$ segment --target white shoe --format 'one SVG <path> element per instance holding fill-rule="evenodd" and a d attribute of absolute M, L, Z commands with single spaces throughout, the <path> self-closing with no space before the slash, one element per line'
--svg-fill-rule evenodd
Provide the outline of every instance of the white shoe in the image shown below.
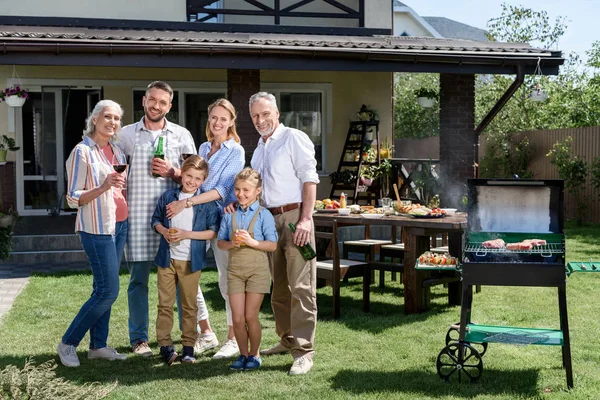
<path fill-rule="evenodd" d="M 239 350 L 238 345 L 235 339 L 228 339 L 224 344 L 219 350 L 212 358 L 214 359 L 218 359 L 229 358 L 239 354 Z"/>
<path fill-rule="evenodd" d="M 219 345 L 219 341 L 214 333 L 213 333 L 206 336 L 202 334 L 198 334 L 198 336 L 194 346 L 194 354 L 199 355 L 203 353 L 208 350 L 215 348 Z"/>
<path fill-rule="evenodd" d="M 57 351 L 61 362 L 64 366 L 69 367 L 80 367 L 80 362 L 77 355 L 75 346 L 65 344 L 61 341 L 57 347 Z"/>
<path fill-rule="evenodd" d="M 295 358 L 292 366 L 289 371 L 289 375 L 298 375 L 305 374 L 312 368 L 313 364 L 312 360 L 305 356 L 300 356 L 302 357 Z"/>
<path fill-rule="evenodd" d="M 119 354 L 114 348 L 107 346 L 102 348 L 96 349 L 89 349 L 88 354 L 88 359 L 104 359 L 113 361 L 114 360 L 126 360 L 127 356 L 123 354 Z"/>

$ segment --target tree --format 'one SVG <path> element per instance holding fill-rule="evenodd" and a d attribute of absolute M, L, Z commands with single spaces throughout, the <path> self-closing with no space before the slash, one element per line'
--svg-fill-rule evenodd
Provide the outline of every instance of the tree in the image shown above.
<path fill-rule="evenodd" d="M 439 89 L 439 74 L 405 73 L 397 73 L 394 79 L 394 127 L 395 137 L 404 138 L 422 138 L 434 136 L 439 136 L 439 102 L 436 102 L 434 106 L 430 108 L 423 108 L 417 102 L 417 98 L 416 91 L 423 88 L 438 91 Z"/>

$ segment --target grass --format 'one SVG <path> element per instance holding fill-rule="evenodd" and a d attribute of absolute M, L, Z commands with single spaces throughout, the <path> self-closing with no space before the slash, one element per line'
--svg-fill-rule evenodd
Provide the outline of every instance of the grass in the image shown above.
<path fill-rule="evenodd" d="M 200 358 L 196 364 L 165 367 L 158 358 L 144 359 L 131 356 L 123 362 L 86 359 L 87 338 L 79 345 L 80 369 L 70 369 L 58 366 L 57 375 L 80 385 L 96 381 L 106 385 L 118 382 L 118 387 L 110 394 L 109 399 L 176 399 L 199 398 L 230 399 L 345 399 L 349 398 L 380 399 L 396 398 L 401 399 L 585 399 L 600 398 L 600 303 L 599 298 L 600 274 L 572 274 L 568 280 L 567 293 L 575 389 L 567 392 L 565 374 L 561 366 L 561 348 L 553 346 L 522 346 L 491 344 L 483 358 L 484 368 L 482 378 L 475 384 L 446 383 L 437 376 L 435 363 L 438 353 L 442 350 L 448 325 L 459 320 L 460 307 L 447 307 L 443 287 L 433 289 L 432 309 L 427 313 L 407 316 L 403 314 L 402 287 L 399 283 L 387 281 L 384 291 L 372 285 L 371 314 L 361 312 L 361 281 L 355 279 L 342 288 L 342 318 L 337 321 L 331 320 L 331 290 L 327 287 L 318 290 L 319 316 L 314 367 L 308 375 L 292 377 L 286 375 L 292 361 L 289 355 L 265 357 L 261 370 L 250 373 L 232 373 L 228 368 L 231 360 L 212 360 L 209 355 Z M 55 347 L 73 317 L 91 291 L 91 275 L 87 273 L 66 273 L 59 275 L 32 277 L 29 284 L 0 324 L 0 370 L 9 364 L 23 365 L 30 354 L 39 363 L 56 358 Z M 533 327 L 558 328 L 558 304 L 555 288 L 486 287 L 474 297 L 472 320 L 478 323 Z M 600 225 L 581 227 L 567 225 L 567 259 L 573 261 L 600 260 Z M 216 270 L 207 270 L 200 279 L 211 313 L 211 321 L 221 341 L 226 334 L 224 306 L 218 290 Z M 113 309 L 109 344 L 124 352 L 128 352 L 126 291 L 128 276 L 121 275 L 121 294 Z M 268 297 L 263 304 L 261 318 L 264 327 L 263 348 L 277 341 Z M 151 334 L 153 338 L 156 304 L 156 274 L 151 275 Z M 156 350 L 156 341 L 150 344 Z"/>

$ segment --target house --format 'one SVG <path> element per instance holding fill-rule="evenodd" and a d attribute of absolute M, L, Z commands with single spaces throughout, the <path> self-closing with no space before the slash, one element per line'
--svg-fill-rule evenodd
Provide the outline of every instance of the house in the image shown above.
<path fill-rule="evenodd" d="M 259 139 L 248 115 L 248 97 L 259 90 L 270 91 L 277 96 L 284 124 L 305 130 L 315 144 L 319 170 L 323 178 L 318 190 L 318 197 L 326 197 L 329 191 L 327 175 L 337 167 L 350 121 L 363 103 L 379 111 L 381 138 L 392 137 L 392 81 L 394 72 L 440 72 L 443 95 L 442 100 L 442 146 L 450 146 L 452 156 L 440 160 L 446 172 L 459 180 L 465 180 L 473 171 L 458 159 L 473 157 L 474 73 L 533 73 L 539 58 L 545 74 L 556 74 L 563 61 L 560 52 L 533 48 L 526 44 L 489 43 L 442 38 L 437 34 L 427 38 L 393 36 L 393 0 L 291 0 L 283 1 L 229 0 L 172 0 L 167 7 L 164 1 L 147 0 L 142 8 L 137 2 L 70 0 L 58 2 L 34 0 L 29 2 L 11 2 L 0 11 L 0 79 L 6 86 L 20 82 L 31 91 L 31 98 L 20 108 L 0 106 L 0 133 L 14 137 L 21 149 L 12 155 L 0 176 L 15 188 L 14 206 L 22 216 L 45 216 L 51 213 L 71 213 L 64 206 L 65 177 L 64 162 L 73 146 L 80 140 L 85 118 L 99 98 L 110 98 L 122 104 L 125 110 L 124 123 L 138 121 L 142 115 L 141 97 L 148 82 L 159 79 L 169 82 L 176 92 L 169 119 L 185 126 L 192 132 L 197 145 L 203 142 L 207 105 L 218 97 L 227 96 L 239 112 L 238 130 L 249 157 Z"/>

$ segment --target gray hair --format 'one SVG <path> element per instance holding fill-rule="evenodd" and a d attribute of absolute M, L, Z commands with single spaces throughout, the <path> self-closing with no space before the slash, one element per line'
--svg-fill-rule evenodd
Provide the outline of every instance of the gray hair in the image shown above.
<path fill-rule="evenodd" d="M 93 122 L 93 119 L 98 117 L 103 110 L 108 107 L 113 107 L 119 110 L 120 115 L 122 118 L 124 111 L 121 105 L 112 100 L 105 99 L 98 102 L 94 107 L 91 113 L 86 120 L 85 124 L 85 128 L 83 132 L 83 139 L 86 136 L 91 136 L 95 131 L 95 126 Z M 113 136 L 113 140 L 117 140 L 116 134 Z"/>
<path fill-rule="evenodd" d="M 258 92 L 251 96 L 249 100 L 249 107 L 251 107 L 253 103 L 261 99 L 265 99 L 270 102 L 273 107 L 277 110 L 278 110 L 277 103 L 276 99 L 274 95 L 267 92 Z"/>

